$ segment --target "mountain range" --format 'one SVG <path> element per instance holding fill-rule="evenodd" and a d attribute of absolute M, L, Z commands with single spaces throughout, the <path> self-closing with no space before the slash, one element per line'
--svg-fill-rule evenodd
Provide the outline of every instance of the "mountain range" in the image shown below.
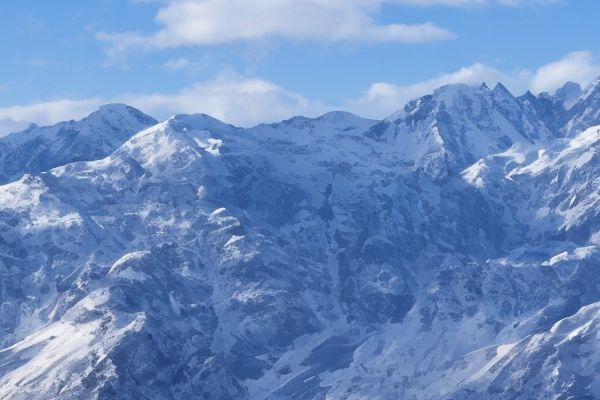
<path fill-rule="evenodd" d="M 126 105 L 105 105 L 85 119 L 29 129 L 0 139 L 0 399 L 246 399 L 250 400 L 559 399 L 600 398 L 600 88 L 599 79 L 586 88 L 570 82 L 553 94 L 514 96 L 504 87 L 449 85 L 413 101 L 381 122 L 334 111 L 317 118 L 295 117 L 279 123 L 240 129 L 203 114 L 173 116 L 162 123 Z"/>

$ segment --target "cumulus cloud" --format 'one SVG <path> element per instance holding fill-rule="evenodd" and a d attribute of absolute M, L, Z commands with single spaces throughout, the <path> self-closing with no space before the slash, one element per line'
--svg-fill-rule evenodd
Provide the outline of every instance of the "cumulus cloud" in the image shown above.
<path fill-rule="evenodd" d="M 600 64 L 597 64 L 592 53 L 587 51 L 580 51 L 571 53 L 560 60 L 548 64 L 538 69 L 530 85 L 533 91 L 537 92 L 548 91 L 552 91 L 561 86 L 567 81 L 571 80 L 576 82 L 587 83 L 600 76 Z"/>
<path fill-rule="evenodd" d="M 124 102 L 160 118 L 179 113 L 205 113 L 222 120 L 236 125 L 249 126 L 262 122 L 277 121 L 294 115 L 305 114 L 313 115 L 327 109 L 316 102 L 311 102 L 300 94 L 287 90 L 272 82 L 258 78 L 249 78 L 230 71 L 220 73 L 213 79 L 205 81 L 200 81 L 175 93 L 133 94 L 118 96 L 113 101 Z"/>
<path fill-rule="evenodd" d="M 106 50 L 109 56 L 109 64 L 122 57 L 131 49 L 162 49 L 186 46 L 204 46 L 219 45 L 236 42 L 252 42 L 279 39 L 328 43 L 345 42 L 363 44 L 385 42 L 418 43 L 453 39 L 457 36 L 449 30 L 430 21 L 399 21 L 387 24 L 380 24 L 374 16 L 385 4 L 407 7 L 438 7 L 469 8 L 496 5 L 513 7 L 546 5 L 558 3 L 565 0 L 276 0 L 131 0 L 135 3 L 156 3 L 160 5 L 155 18 L 158 28 L 155 32 L 141 33 L 136 31 L 98 32 L 96 37 L 107 44 Z"/>
<path fill-rule="evenodd" d="M 458 4 L 479 2 L 479 0 L 431 0 L 425 1 L 377 0 L 229 0 L 165 0 L 155 19 L 161 28 L 155 32 L 147 35 L 134 32 L 99 33 L 97 38 L 110 43 L 109 52 L 114 55 L 121 53 L 131 48 L 165 48 L 194 45 L 215 45 L 240 41 L 252 41 L 276 38 L 303 41 L 334 42 L 423 42 L 450 39 L 454 37 L 453 33 L 430 22 L 412 24 L 408 23 L 378 24 L 371 16 L 385 3 L 405 3 Z"/>

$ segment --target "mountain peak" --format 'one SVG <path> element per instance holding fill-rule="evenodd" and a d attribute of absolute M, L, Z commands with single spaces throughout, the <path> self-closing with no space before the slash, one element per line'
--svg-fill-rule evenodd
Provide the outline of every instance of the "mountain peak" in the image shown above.
<path fill-rule="evenodd" d="M 527 90 L 526 93 L 525 93 L 517 98 L 518 100 L 522 101 L 526 101 L 533 102 L 537 100 L 537 96 L 536 96 L 529 90 Z"/>
<path fill-rule="evenodd" d="M 123 103 L 109 103 L 102 105 L 99 107 L 99 111 L 106 112 L 116 112 L 121 113 L 128 112 L 131 110 L 136 110 L 135 108 L 130 106 Z"/>
<path fill-rule="evenodd" d="M 583 91 L 580 84 L 570 81 L 565 83 L 561 88 L 557 89 L 554 95 L 555 99 L 565 107 L 565 109 L 570 109 L 577 101 L 582 95 Z"/>
<path fill-rule="evenodd" d="M 513 98 L 515 97 L 513 95 L 502 83 L 498 82 L 493 90 L 494 94 L 498 95 L 507 96 Z"/>
<path fill-rule="evenodd" d="M 82 120 L 82 122 L 100 121 L 101 119 L 104 123 L 117 124 L 115 123 L 121 124 L 126 123 L 134 125 L 141 124 L 145 126 L 157 125 L 158 121 L 152 117 L 129 105 L 118 103 L 109 103 L 99 107 L 99 109 L 93 112 Z"/>
<path fill-rule="evenodd" d="M 164 122 L 175 131 L 186 131 L 191 130 L 204 131 L 216 131 L 220 132 L 232 130 L 238 128 L 211 116 L 203 113 L 199 113 L 195 114 L 178 114 L 171 117 Z"/>
<path fill-rule="evenodd" d="M 462 94 L 473 91 L 473 88 L 471 86 L 461 83 L 452 83 L 440 87 L 434 91 L 434 96 L 444 96 Z"/>
<path fill-rule="evenodd" d="M 361 118 L 354 114 L 349 112 L 343 111 L 330 111 L 316 118 L 318 120 L 335 122 Z"/>
<path fill-rule="evenodd" d="M 11 134 L 0 139 L 0 182 L 5 183 L 18 178 L 25 173 L 34 174 L 73 162 L 93 160 L 105 157 L 111 153 L 133 135 L 142 130 L 157 123 L 155 119 L 130 106 L 122 104 L 106 104 L 86 117 L 78 121 L 73 120 L 59 123 L 52 126 L 41 127 L 34 125 L 23 131 Z"/>
<path fill-rule="evenodd" d="M 556 94 L 567 91 L 571 91 L 575 90 L 578 91 L 582 91 L 582 88 L 580 84 L 576 82 L 571 81 L 567 81 L 562 87 L 556 90 L 555 94 Z"/>

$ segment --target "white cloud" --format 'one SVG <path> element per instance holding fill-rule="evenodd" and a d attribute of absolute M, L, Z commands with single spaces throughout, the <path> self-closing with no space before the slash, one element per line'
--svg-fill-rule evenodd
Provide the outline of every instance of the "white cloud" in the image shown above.
<path fill-rule="evenodd" d="M 186 46 L 207 46 L 238 42 L 251 42 L 280 39 L 326 43 L 337 43 L 344 42 L 364 44 L 382 42 L 418 43 L 453 39 L 457 36 L 448 29 L 426 21 L 411 22 L 403 21 L 387 24 L 379 24 L 373 16 L 385 5 L 394 5 L 408 7 L 432 7 L 439 6 L 459 8 L 469 8 L 496 5 L 513 7 L 547 5 L 561 2 L 565 0 L 130 0 L 136 3 L 156 3 L 160 4 L 155 20 L 159 27 L 156 31 L 148 33 L 133 31 L 111 32 L 99 32 L 96 37 L 107 44 L 107 52 L 110 58 L 109 64 L 120 58 L 131 49 L 162 49 Z"/>
<path fill-rule="evenodd" d="M 550 63 L 538 69 L 530 86 L 532 90 L 536 92 L 547 91 L 552 91 L 563 85 L 567 81 L 571 81 L 587 83 L 600 76 L 600 64 L 596 62 L 591 52 L 586 51 L 572 52 L 558 61 Z"/>
<path fill-rule="evenodd" d="M 453 39 L 456 35 L 450 31 L 431 22 L 421 21 L 414 23 L 403 21 L 387 24 L 379 24 L 373 16 L 385 5 L 395 5 L 409 7 L 428 7 L 441 6 L 459 8 L 467 8 L 497 5 L 513 7 L 556 4 L 565 0 L 133 0 L 134 3 L 156 3 L 160 4 L 155 20 L 159 27 L 155 32 L 143 33 L 133 31 L 117 32 L 99 32 L 96 38 L 107 43 L 107 51 L 112 60 L 117 59 L 131 49 L 163 49 L 183 46 L 206 45 L 218 45 L 226 43 L 260 41 L 271 39 L 281 39 L 327 43 L 351 42 L 356 43 L 393 42 L 414 43 Z"/>
<path fill-rule="evenodd" d="M 411 43 L 452 39 L 454 34 L 430 22 L 413 24 L 397 23 L 383 25 L 379 24 L 371 17 L 384 3 L 399 2 L 397 0 L 229 0 L 165 0 L 155 19 L 161 28 L 152 34 L 144 35 L 135 32 L 99 33 L 98 38 L 111 44 L 109 51 L 112 55 L 119 54 L 131 48 L 165 48 L 194 45 L 214 45 L 239 41 L 254 41 L 276 38 L 303 41 L 334 42 L 407 42 Z M 478 0 L 431 0 L 418 2 L 409 0 L 408 3 L 428 3 L 451 4 L 480 2 Z"/>
<path fill-rule="evenodd" d="M 234 72 L 223 72 L 211 80 L 198 82 L 191 86 L 174 93 L 136 94 L 125 95 L 116 97 L 113 101 L 124 102 L 160 118 L 164 118 L 177 113 L 205 113 L 229 123 L 244 126 L 250 126 L 262 122 L 277 121 L 297 114 L 310 115 L 326 111 L 325 107 L 321 106 L 316 102 L 311 102 L 299 94 L 285 89 L 265 79 L 243 77 Z"/>

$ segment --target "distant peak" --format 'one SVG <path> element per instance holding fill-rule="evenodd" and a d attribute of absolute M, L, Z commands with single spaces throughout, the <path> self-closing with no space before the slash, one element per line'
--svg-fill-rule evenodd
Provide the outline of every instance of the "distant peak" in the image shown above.
<path fill-rule="evenodd" d="M 494 93 L 500 95 L 505 95 L 510 97 L 514 97 L 513 95 L 502 83 L 498 82 L 493 90 Z"/>
<path fill-rule="evenodd" d="M 227 129 L 227 130 L 235 128 L 234 126 L 221 121 L 218 119 L 203 113 L 196 114 L 178 114 L 171 117 L 165 122 L 175 130 L 184 130 L 188 129 L 197 130 L 210 130 L 221 129 L 219 130 Z"/>
<path fill-rule="evenodd" d="M 333 111 L 326 113 L 316 118 L 317 120 L 326 121 L 337 122 L 350 119 L 356 119 L 361 118 L 356 115 L 352 113 L 344 111 Z"/>
<path fill-rule="evenodd" d="M 35 129 L 39 128 L 39 125 L 35 123 L 30 123 L 29 126 L 22 132 L 26 132 L 31 131 Z"/>
<path fill-rule="evenodd" d="M 580 84 L 572 81 L 569 81 L 565 83 L 561 88 L 557 89 L 556 93 L 562 92 L 566 91 L 577 90 L 581 91 L 582 89 Z"/>
<path fill-rule="evenodd" d="M 108 112 L 128 112 L 131 110 L 135 110 L 134 108 L 125 104 L 119 103 L 110 103 L 108 104 L 104 104 L 99 107 L 99 111 Z"/>
<path fill-rule="evenodd" d="M 445 94 L 450 94 L 459 93 L 472 90 L 472 87 L 462 83 L 452 83 L 440 87 L 434 91 L 434 95 Z"/>
<path fill-rule="evenodd" d="M 556 90 L 555 94 L 558 98 L 563 99 L 570 97 L 579 97 L 583 94 L 583 90 L 580 84 L 574 82 L 568 81 L 570 82 L 565 83 L 562 87 Z"/>
<path fill-rule="evenodd" d="M 118 118 L 124 118 L 130 120 L 134 120 L 142 125 L 149 126 L 157 124 L 159 122 L 152 117 L 133 107 L 125 104 L 117 103 L 111 103 L 100 106 L 98 110 L 92 113 L 83 120 L 95 120 L 98 118 L 104 118 L 111 119 L 114 115 Z"/>
<path fill-rule="evenodd" d="M 433 97 L 437 102 L 442 102 L 448 106 L 457 102 L 461 102 L 462 98 L 474 96 L 477 92 L 477 88 L 460 83 L 455 83 L 443 86 L 434 91 Z M 420 99 L 426 100 L 428 96 L 425 96 Z"/>
<path fill-rule="evenodd" d="M 486 91 L 485 92 L 491 91 L 487 84 L 484 82 L 483 82 L 480 87 L 481 92 L 482 91 Z"/>
<path fill-rule="evenodd" d="M 520 95 L 520 99 L 524 99 L 529 100 L 537 99 L 537 97 L 529 90 L 527 90 L 527 92 L 521 96 Z"/>
<path fill-rule="evenodd" d="M 562 104 L 566 109 L 570 109 L 577 101 L 583 94 L 583 90 L 580 85 L 581 84 L 569 81 L 564 84 L 561 88 L 557 89 L 554 95 L 558 102 L 562 103 Z"/>

